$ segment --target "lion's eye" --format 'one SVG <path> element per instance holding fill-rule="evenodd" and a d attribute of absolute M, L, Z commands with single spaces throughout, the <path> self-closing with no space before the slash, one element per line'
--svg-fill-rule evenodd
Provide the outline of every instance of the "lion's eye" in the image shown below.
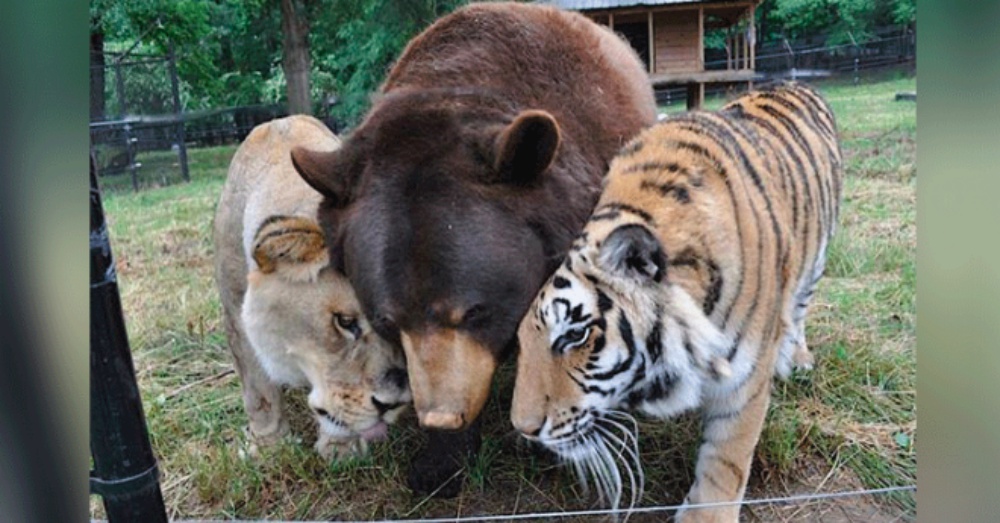
<path fill-rule="evenodd" d="M 567 350 L 580 346 L 589 338 L 590 332 L 589 328 L 575 328 L 568 331 L 558 338 L 553 348 L 558 352 L 564 352 Z"/>
<path fill-rule="evenodd" d="M 357 319 L 353 317 L 340 314 L 334 314 L 335 321 L 338 327 L 347 332 L 348 332 L 356 339 L 361 338 L 361 331 L 359 323 Z"/>

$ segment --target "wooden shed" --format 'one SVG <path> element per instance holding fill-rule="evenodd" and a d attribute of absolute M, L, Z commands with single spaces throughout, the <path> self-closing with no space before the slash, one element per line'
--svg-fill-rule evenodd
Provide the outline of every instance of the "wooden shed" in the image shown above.
<path fill-rule="evenodd" d="M 689 108 L 700 107 L 704 99 L 705 84 L 715 83 L 752 83 L 755 77 L 754 64 L 755 29 L 753 22 L 754 12 L 760 0 L 554 0 L 554 4 L 564 9 L 578 11 L 599 23 L 608 26 L 628 40 L 645 62 L 654 88 L 681 85 L 687 86 L 687 103 Z M 726 60 L 706 69 L 705 54 L 705 37 L 710 31 L 724 42 L 726 53 Z"/>

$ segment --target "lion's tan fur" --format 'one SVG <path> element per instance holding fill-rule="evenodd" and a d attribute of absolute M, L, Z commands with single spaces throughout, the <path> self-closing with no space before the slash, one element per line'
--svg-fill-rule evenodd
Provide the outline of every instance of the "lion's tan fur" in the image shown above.
<path fill-rule="evenodd" d="M 257 442 L 271 443 L 288 430 L 281 408 L 280 385 L 309 386 L 309 405 L 316 411 L 321 433 L 316 448 L 323 454 L 362 449 L 358 434 L 384 421 L 392 422 L 402 409 L 394 408 L 382 415 L 372 399 L 393 405 L 409 401 L 409 391 L 383 378 L 390 369 L 402 369 L 405 365 L 402 356 L 373 333 L 364 319 L 353 290 L 346 278 L 329 266 L 326 246 L 315 217 L 321 196 L 304 183 L 291 164 L 289 150 L 295 145 L 320 150 L 336 150 L 341 141 L 319 121 L 306 116 L 293 116 L 260 125 L 251 132 L 233 158 L 215 219 L 216 272 L 229 344 L 243 383 L 245 405 L 250 419 L 250 432 Z M 358 339 L 335 324 L 335 314 L 358 320 L 360 335 Z M 326 419 L 322 412 L 327 412 L 339 422 Z"/>

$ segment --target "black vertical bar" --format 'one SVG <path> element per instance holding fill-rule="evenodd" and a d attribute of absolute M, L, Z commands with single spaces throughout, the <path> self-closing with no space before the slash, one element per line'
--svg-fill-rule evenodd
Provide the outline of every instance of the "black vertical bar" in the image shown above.
<path fill-rule="evenodd" d="M 182 172 L 182 176 L 185 181 L 190 181 L 186 147 L 186 138 L 182 107 L 181 106 L 179 94 L 179 84 L 176 66 L 176 57 L 174 49 L 174 45 L 171 40 L 169 47 L 169 68 L 171 80 L 171 87 L 174 106 L 174 113 L 177 120 L 175 135 L 178 148 L 179 161 Z"/>
<path fill-rule="evenodd" d="M 130 522 L 156 523 L 167 521 L 154 455 L 149 441 L 140 394 L 137 384 L 123 317 L 114 263 L 95 174 L 95 163 L 91 157 L 90 172 L 90 316 L 90 373 L 91 402 L 90 411 L 90 443 L 94 466 L 91 481 L 91 491 L 102 496 L 109 523 Z"/>
<path fill-rule="evenodd" d="M 131 134 L 131 126 L 129 123 L 125 123 L 123 127 L 123 133 L 126 146 L 126 153 L 128 160 L 128 168 L 131 175 L 133 188 L 134 192 L 138 192 L 139 188 L 137 174 L 138 166 L 136 160 L 136 152 L 135 144 L 137 140 Z"/>

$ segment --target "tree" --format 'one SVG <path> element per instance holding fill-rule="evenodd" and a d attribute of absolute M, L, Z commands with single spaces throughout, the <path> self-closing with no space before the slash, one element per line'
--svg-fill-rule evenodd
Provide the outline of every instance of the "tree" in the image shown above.
<path fill-rule="evenodd" d="M 105 119 L 105 61 L 103 52 L 105 35 L 102 27 L 91 17 L 90 46 L 90 121 L 100 121 Z"/>
<path fill-rule="evenodd" d="M 288 111 L 293 114 L 312 114 L 312 106 L 310 94 L 310 79 L 311 65 L 309 39 L 309 21 L 306 10 L 305 0 L 280 0 L 281 10 L 283 40 L 282 53 L 282 66 L 287 85 Z"/>
<path fill-rule="evenodd" d="M 907 23 L 915 20 L 915 0 L 774 0 L 766 11 L 771 28 L 779 28 L 784 37 L 795 38 L 818 34 L 827 34 L 827 45 L 835 45 L 854 41 L 861 42 L 872 36 L 874 29 L 880 26 L 898 23 Z"/>
<path fill-rule="evenodd" d="M 320 29 L 315 36 L 321 48 L 328 51 L 317 55 L 320 68 L 333 73 L 340 100 L 337 110 L 338 115 L 349 124 L 357 121 L 369 105 L 370 97 L 384 78 L 393 62 L 400 54 L 408 41 L 438 18 L 465 4 L 469 0 L 337 0 L 331 16 L 319 22 Z"/>

